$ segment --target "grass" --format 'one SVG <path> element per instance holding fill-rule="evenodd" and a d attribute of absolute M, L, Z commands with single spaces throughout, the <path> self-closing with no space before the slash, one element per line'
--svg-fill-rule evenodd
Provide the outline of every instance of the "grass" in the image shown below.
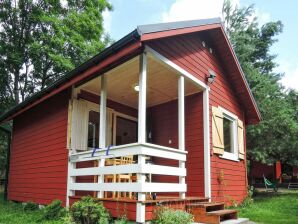
<path fill-rule="evenodd" d="M 258 223 L 283 224 L 289 224 L 298 223 L 298 191 L 280 190 L 277 194 L 273 193 L 267 192 L 258 193 L 254 198 L 254 203 L 246 207 L 242 208 L 238 208 L 239 212 L 239 217 L 246 217 L 253 221 Z M 63 221 L 47 221 L 41 220 L 42 214 L 42 210 L 32 211 L 24 211 L 22 204 L 18 203 L 10 202 L 5 202 L 3 199 L 3 195 L 4 194 L 0 193 L 0 224 L 63 224 Z"/>
<path fill-rule="evenodd" d="M 268 192 L 257 193 L 257 194 L 254 198 L 254 203 L 253 203 L 247 207 L 243 208 L 239 208 L 239 217 L 244 217 L 248 218 L 252 221 L 259 223 L 281 224 L 289 224 L 298 223 L 298 191 L 280 190 L 278 193 Z"/>
<path fill-rule="evenodd" d="M 0 193 L 0 224 L 52 224 L 63 224 L 63 222 L 61 221 L 47 221 L 41 220 L 42 216 L 42 212 L 41 210 L 33 211 L 24 211 L 21 203 L 9 202 L 4 201 L 3 199 L 3 195 L 4 194 Z"/>

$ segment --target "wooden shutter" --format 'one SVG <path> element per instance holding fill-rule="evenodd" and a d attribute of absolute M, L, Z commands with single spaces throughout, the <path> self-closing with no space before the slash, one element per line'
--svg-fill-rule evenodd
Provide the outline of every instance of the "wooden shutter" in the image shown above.
<path fill-rule="evenodd" d="M 223 129 L 223 115 L 222 111 L 218 108 L 216 107 L 212 107 L 212 134 L 213 152 L 217 154 L 221 154 L 221 156 L 224 152 L 224 148 Z"/>
<path fill-rule="evenodd" d="M 239 159 L 244 159 L 245 155 L 244 148 L 244 136 L 243 123 L 242 121 L 238 119 L 238 147 Z"/>
<path fill-rule="evenodd" d="M 88 115 L 89 117 L 88 111 L 87 102 L 83 100 L 72 99 L 72 105 L 71 126 L 71 134 L 70 145 L 72 150 L 79 150 L 84 151 L 82 150 L 87 150 L 88 126 Z"/>

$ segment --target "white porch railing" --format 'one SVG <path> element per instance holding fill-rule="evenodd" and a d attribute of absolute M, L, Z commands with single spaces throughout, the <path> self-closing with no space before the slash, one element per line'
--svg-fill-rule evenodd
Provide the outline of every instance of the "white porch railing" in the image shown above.
<path fill-rule="evenodd" d="M 184 168 L 161 165 L 149 164 L 143 162 L 146 160 L 140 158 L 148 156 L 153 157 L 158 157 L 184 162 L 186 161 L 186 151 L 179 150 L 161 146 L 147 143 L 142 144 L 138 143 L 134 143 L 132 144 L 112 147 L 109 151 L 109 155 L 106 155 L 106 150 L 100 150 L 95 152 L 93 156 L 91 150 L 83 152 L 72 154 L 69 157 L 69 180 L 68 187 L 69 193 L 76 190 L 83 191 L 102 191 L 133 192 L 139 193 L 156 192 L 176 192 L 185 193 L 187 188 L 185 183 L 165 183 L 147 182 L 144 180 L 137 180 L 137 182 L 128 182 L 98 183 L 75 183 L 75 177 L 84 176 L 90 176 L 116 174 L 123 174 L 127 173 L 134 174 L 138 176 L 149 174 L 158 175 L 166 175 L 182 177 L 186 177 L 186 169 Z M 95 161 L 124 156 L 130 156 L 133 155 L 138 155 L 138 163 L 134 164 L 108 166 L 81 168 L 76 168 L 76 163 L 86 161 Z"/>

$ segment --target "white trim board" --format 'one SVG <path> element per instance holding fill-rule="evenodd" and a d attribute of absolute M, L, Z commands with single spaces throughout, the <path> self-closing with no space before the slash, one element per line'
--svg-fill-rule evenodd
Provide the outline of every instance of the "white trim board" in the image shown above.
<path fill-rule="evenodd" d="M 211 198 L 211 172 L 210 143 L 210 133 L 209 104 L 209 88 L 207 88 L 203 93 L 203 117 L 204 137 L 204 185 L 205 197 Z"/>

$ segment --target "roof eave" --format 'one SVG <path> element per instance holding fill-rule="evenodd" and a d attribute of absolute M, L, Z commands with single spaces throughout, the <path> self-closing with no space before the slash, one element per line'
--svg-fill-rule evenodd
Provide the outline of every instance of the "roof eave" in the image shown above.
<path fill-rule="evenodd" d="M 256 114 L 256 119 L 252 119 L 255 121 L 251 122 L 247 122 L 250 124 L 255 124 L 261 121 L 261 114 L 258 107 L 255 99 L 250 88 L 247 80 L 241 66 L 237 56 L 227 35 L 223 26 L 221 24 L 221 29 L 224 35 L 225 39 L 231 50 L 233 57 L 235 61 L 240 74 L 245 85 L 246 89 L 247 90 L 252 104 Z"/>
<path fill-rule="evenodd" d="M 89 68 L 100 63 L 104 59 L 114 53 L 119 51 L 130 43 L 132 43 L 140 39 L 140 35 L 137 29 L 136 29 L 130 33 L 122 38 L 121 39 L 102 51 L 102 52 L 90 59 L 74 69 L 69 72 L 64 76 L 63 76 L 51 85 L 44 89 L 36 93 L 24 101 L 7 111 L 3 113 L 0 117 L 0 124 L 8 121 L 12 119 L 11 116 L 28 105 L 37 100 L 41 98 L 48 93 L 52 92 L 52 91 L 73 78 L 85 71 Z"/>

